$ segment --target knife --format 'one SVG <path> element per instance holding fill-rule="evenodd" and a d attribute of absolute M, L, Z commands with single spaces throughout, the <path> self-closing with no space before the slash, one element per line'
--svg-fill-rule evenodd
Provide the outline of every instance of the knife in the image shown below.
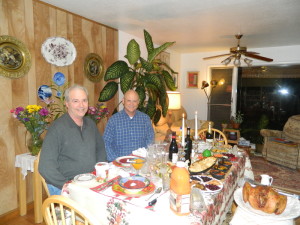
<path fill-rule="evenodd" d="M 120 175 L 116 177 L 101 185 L 100 187 L 96 188 L 91 188 L 96 191 L 97 191 L 101 192 L 99 191 L 103 191 L 105 190 L 114 184 L 121 176 Z"/>

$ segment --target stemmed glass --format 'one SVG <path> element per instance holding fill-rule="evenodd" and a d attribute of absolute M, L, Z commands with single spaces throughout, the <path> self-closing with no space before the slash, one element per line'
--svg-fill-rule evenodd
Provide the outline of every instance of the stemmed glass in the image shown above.
<path fill-rule="evenodd" d="M 146 159 L 144 158 L 134 158 L 131 163 L 131 166 L 137 171 L 136 175 L 139 175 L 139 172 L 140 170 L 143 166 L 146 161 Z"/>

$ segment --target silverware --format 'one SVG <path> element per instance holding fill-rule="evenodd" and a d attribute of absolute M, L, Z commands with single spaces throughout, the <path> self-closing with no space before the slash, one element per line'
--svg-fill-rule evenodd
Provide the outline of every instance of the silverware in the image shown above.
<path fill-rule="evenodd" d="M 154 195 L 160 193 L 162 191 L 162 187 L 160 187 L 155 190 L 155 192 L 148 198 L 144 200 L 147 201 L 151 199 Z"/>
<path fill-rule="evenodd" d="M 152 206 L 156 204 L 157 203 L 157 199 L 167 192 L 168 191 L 170 190 L 169 189 L 167 190 L 166 190 L 157 197 L 151 201 L 149 203 L 148 201 L 148 206 Z"/>
<path fill-rule="evenodd" d="M 102 191 L 103 191 L 112 186 L 121 176 L 120 175 L 110 180 L 102 185 L 98 188 L 94 188 L 94 190 L 99 191 L 97 192 Z"/>

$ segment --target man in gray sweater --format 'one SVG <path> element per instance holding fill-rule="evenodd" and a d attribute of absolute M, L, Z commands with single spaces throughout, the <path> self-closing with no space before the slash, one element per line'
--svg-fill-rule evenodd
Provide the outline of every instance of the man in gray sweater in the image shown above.
<path fill-rule="evenodd" d="M 88 93 L 85 87 L 74 85 L 65 91 L 65 102 L 67 109 L 67 113 L 55 120 L 48 130 L 43 143 L 39 164 L 39 171 L 46 181 L 51 195 L 55 195 L 60 194 L 63 186 L 66 182 L 72 179 L 79 174 L 92 172 L 96 163 L 102 161 L 107 161 L 106 153 L 102 136 L 100 134 L 94 121 L 87 117 L 84 117 L 88 109 Z"/>

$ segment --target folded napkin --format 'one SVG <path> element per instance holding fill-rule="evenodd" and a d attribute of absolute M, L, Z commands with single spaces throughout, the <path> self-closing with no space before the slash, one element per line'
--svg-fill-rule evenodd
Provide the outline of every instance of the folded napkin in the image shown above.
<path fill-rule="evenodd" d="M 132 151 L 132 154 L 136 156 L 142 157 L 146 157 L 147 155 L 147 149 L 143 148 L 139 148 L 139 149 Z"/>

